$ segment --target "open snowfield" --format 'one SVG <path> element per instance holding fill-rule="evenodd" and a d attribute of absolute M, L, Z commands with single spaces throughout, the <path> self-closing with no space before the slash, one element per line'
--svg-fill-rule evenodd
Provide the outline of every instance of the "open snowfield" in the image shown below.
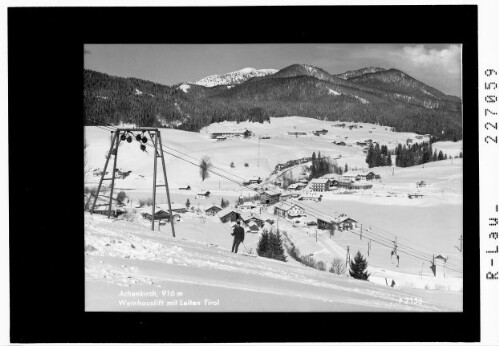
<path fill-rule="evenodd" d="M 138 220 L 131 222 L 123 220 L 114 221 L 100 215 L 92 215 L 85 213 L 85 256 L 86 296 L 85 303 L 87 311 L 393 311 L 452 311 L 459 310 L 461 295 L 457 294 L 440 303 L 438 292 L 423 291 L 419 294 L 413 290 L 397 289 L 344 277 L 312 269 L 292 261 L 286 263 L 263 258 L 230 253 L 226 227 L 213 227 L 215 220 L 206 221 L 205 227 L 189 231 L 174 238 L 169 235 L 170 229 L 166 227 L 160 232 L 152 232 Z M 213 240 L 225 244 L 220 245 L 187 239 L 202 231 L 211 234 Z"/>
<path fill-rule="evenodd" d="M 310 213 L 334 215 L 344 213 L 361 223 L 366 237 L 370 234 L 366 229 L 391 241 L 396 237 L 401 247 L 408 246 L 425 259 L 440 255 L 448 258 L 447 264 L 457 271 L 446 268 L 445 277 L 434 278 L 427 261 L 400 252 L 400 266 L 396 266 L 388 247 L 372 242 L 369 257 L 366 238 L 347 231 L 337 232 L 331 238 L 327 231 L 316 231 L 316 227 L 296 227 L 281 218 L 278 229 L 286 234 L 300 251 L 328 264 L 337 256 L 345 260 L 347 246 L 352 258 L 359 249 L 369 262 L 370 282 L 366 283 L 305 267 L 288 256 L 288 263 L 230 253 L 232 241 L 228 224 L 221 223 L 218 217 L 202 217 L 194 213 L 182 214 L 182 221 L 176 225 L 177 238 L 170 237 L 170 225 L 161 226 L 161 232 L 150 232 L 150 224 L 138 216 L 133 222 L 108 220 L 102 216 L 86 214 L 85 243 L 97 250 L 86 250 L 87 310 L 119 310 L 204 311 L 385 311 L 453 311 L 462 309 L 462 257 L 457 248 L 462 231 L 462 159 L 452 159 L 406 168 L 379 167 L 371 170 L 382 176 L 371 189 L 345 193 L 341 190 L 324 192 L 322 202 L 300 202 Z M 271 124 L 225 122 L 211 125 L 198 133 L 161 128 L 163 144 L 188 155 L 193 161 L 207 155 L 215 166 L 224 169 L 220 173 L 240 182 L 255 176 L 267 179 L 277 164 L 311 155 L 313 151 L 333 157 L 342 167 L 346 162 L 350 168 L 367 168 L 363 151 L 355 142 L 371 139 L 392 148 L 410 138 L 415 142 L 422 141 L 416 134 L 391 132 L 389 128 L 370 124 L 354 124 L 363 127 L 351 129 L 332 126 L 339 123 L 307 118 L 271 118 Z M 183 204 L 188 198 L 193 206 L 204 209 L 225 199 L 233 206 L 239 196 L 254 193 L 213 174 L 202 183 L 199 174 L 199 168 L 169 155 L 165 155 L 172 202 Z M 149 146 L 147 153 L 142 152 L 136 141 L 119 145 L 117 169 L 133 172 L 126 178 L 116 180 L 115 193 L 122 190 L 133 200 L 132 207 L 140 199 L 151 198 L 152 186 L 153 154 Z M 165 290 L 183 291 L 185 299 L 199 300 L 220 298 L 220 305 L 134 307 L 119 305 L 119 292 L 126 290 L 160 291 Z M 110 133 L 95 127 L 85 127 L 87 154 L 91 169 L 102 169 L 110 143 Z M 249 139 L 230 139 L 220 142 L 210 138 L 209 133 L 246 128 L 257 135 Z M 462 142 L 436 142 L 433 147 L 456 157 L 462 149 Z M 247 233 L 245 243 L 248 250 L 254 254 L 259 235 Z M 424 297 L 422 305 L 399 303 L 399 297 Z M 195 199 L 196 193 L 208 189 L 213 195 L 207 199 Z M 99 177 L 89 173 L 87 177 L 87 186 L 97 185 Z M 158 203 L 166 203 L 166 196 L 164 188 L 158 188 Z M 315 136 L 310 131 L 328 129 L 328 135 Z M 425 195 L 420 199 L 408 199 L 407 194 L 419 193 Z M 385 278 L 396 281 L 396 288 L 386 287 Z M 305 136 L 288 135 L 288 131 L 307 131 Z M 270 207 L 261 216 L 275 218 Z M 422 180 L 428 184 L 418 189 L 415 183 Z M 345 141 L 346 146 L 334 145 L 332 141 Z M 187 185 L 192 186 L 190 192 L 178 189 Z M 259 136 L 270 136 L 259 141 Z M 298 175 L 299 168 L 292 171 Z"/>

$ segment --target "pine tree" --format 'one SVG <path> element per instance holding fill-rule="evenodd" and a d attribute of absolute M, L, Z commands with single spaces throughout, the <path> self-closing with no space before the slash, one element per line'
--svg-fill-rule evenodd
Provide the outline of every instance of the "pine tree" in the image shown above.
<path fill-rule="evenodd" d="M 440 160 L 444 160 L 444 156 L 442 151 L 440 150 L 438 154 L 438 158 L 436 159 Z"/>
<path fill-rule="evenodd" d="M 265 228 L 262 232 L 261 236 L 257 245 L 257 253 L 259 256 L 266 257 L 267 254 L 269 249 L 269 233 Z"/>
<path fill-rule="evenodd" d="M 349 164 L 345 163 L 344 171 L 345 173 L 348 172 L 348 165 Z"/>
<path fill-rule="evenodd" d="M 269 242 L 270 254 L 270 258 L 271 258 L 282 261 L 286 261 L 281 235 L 278 229 L 275 233 L 271 232 L 270 235 Z"/>
<path fill-rule="evenodd" d="M 392 164 L 391 153 L 388 153 L 386 164 L 388 166 L 392 166 Z"/>
<path fill-rule="evenodd" d="M 188 198 L 185 204 L 186 207 L 189 208 L 190 208 L 190 206 L 191 204 L 189 199 Z"/>
<path fill-rule="evenodd" d="M 432 157 L 432 161 L 436 161 L 438 160 L 438 156 L 436 148 L 435 150 Z"/>
<path fill-rule="evenodd" d="M 358 251 L 353 261 L 350 262 L 350 271 L 349 269 L 350 276 L 356 279 L 362 280 L 366 280 L 367 281 L 370 275 L 367 271 L 367 266 L 368 264 L 366 259 L 361 255 L 360 251 Z"/>

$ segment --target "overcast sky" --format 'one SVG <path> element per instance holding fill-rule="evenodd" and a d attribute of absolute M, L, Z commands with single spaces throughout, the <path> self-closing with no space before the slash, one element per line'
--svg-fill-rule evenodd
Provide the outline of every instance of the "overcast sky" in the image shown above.
<path fill-rule="evenodd" d="M 461 96 L 461 45 L 437 44 L 227 44 L 223 45 L 201 44 L 153 45 L 107 45 L 85 45 L 85 68 L 121 77 L 134 77 L 168 85 L 198 80 L 212 74 L 222 74 L 247 67 L 280 69 L 295 63 L 302 63 L 319 67 L 334 74 L 369 66 L 398 69 L 427 84 L 438 89 L 447 94 Z"/>

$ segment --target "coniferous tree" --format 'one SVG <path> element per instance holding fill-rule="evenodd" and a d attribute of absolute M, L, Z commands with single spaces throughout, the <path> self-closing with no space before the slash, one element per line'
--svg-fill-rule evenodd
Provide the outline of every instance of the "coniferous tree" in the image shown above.
<path fill-rule="evenodd" d="M 190 208 L 190 206 L 191 204 L 189 199 L 188 198 L 185 204 L 186 207 L 189 208 Z"/>
<path fill-rule="evenodd" d="M 362 280 L 366 280 L 367 281 L 370 275 L 367 271 L 367 265 L 368 265 L 367 261 L 362 255 L 359 250 L 358 251 L 353 261 L 350 262 L 350 271 L 349 269 L 350 276 L 356 279 Z"/>
<path fill-rule="evenodd" d="M 348 172 L 348 164 L 346 163 L 345 162 L 344 173 Z"/>
<path fill-rule="evenodd" d="M 444 156 L 442 151 L 440 150 L 438 154 L 438 160 L 444 160 Z"/>
<path fill-rule="evenodd" d="M 271 258 L 282 261 L 286 261 L 285 255 L 284 254 L 284 250 L 281 235 L 278 229 L 274 234 L 274 232 L 270 232 L 269 237 L 269 247 L 270 249 L 269 258 Z"/>
<path fill-rule="evenodd" d="M 262 232 L 261 236 L 257 245 L 257 253 L 258 255 L 263 257 L 267 257 L 268 252 L 269 248 L 269 232 L 265 228 Z"/>
<path fill-rule="evenodd" d="M 459 154 L 459 158 L 463 158 L 463 153 L 462 150 Z"/>

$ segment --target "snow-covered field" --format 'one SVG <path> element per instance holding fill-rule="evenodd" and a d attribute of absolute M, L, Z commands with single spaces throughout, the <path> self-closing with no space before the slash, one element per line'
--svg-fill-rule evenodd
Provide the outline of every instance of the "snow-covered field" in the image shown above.
<path fill-rule="evenodd" d="M 176 238 L 169 237 L 170 225 L 161 226 L 161 232 L 150 232 L 150 223 L 138 217 L 133 221 L 111 221 L 102 216 L 86 214 L 86 305 L 88 310 L 109 310 L 214 311 L 403 311 L 409 310 L 442 311 L 462 310 L 462 257 L 456 246 L 462 230 L 462 159 L 452 159 L 406 168 L 379 167 L 372 170 L 381 176 L 372 189 L 346 193 L 340 190 L 323 193 L 322 202 L 299 202 L 313 212 L 331 215 L 345 213 L 363 225 L 364 239 L 349 231 L 335 233 L 332 237 L 325 231 L 316 231 L 316 227 L 293 227 L 291 223 L 282 219 L 279 225 L 300 251 L 328 264 L 336 257 L 344 259 L 348 247 L 352 258 L 359 249 L 369 262 L 370 282 L 362 282 L 305 267 L 288 256 L 288 263 L 230 253 L 232 241 L 228 224 L 222 224 L 217 217 L 201 217 L 194 213 L 182 214 L 182 221 L 176 225 Z M 225 122 L 211 125 L 199 133 L 162 129 L 163 144 L 174 154 L 185 153 L 192 162 L 207 154 L 220 173 L 238 182 L 258 175 L 265 181 L 278 163 L 309 156 L 314 152 L 334 158 L 342 167 L 346 162 L 350 168 L 366 168 L 365 155 L 355 142 L 371 139 L 392 148 L 410 138 L 415 142 L 425 140 L 416 134 L 391 132 L 387 127 L 370 124 L 355 124 L 358 128 L 336 127 L 339 123 L 307 118 L 271 118 L 271 124 Z M 183 204 L 188 198 L 194 207 L 203 209 L 214 204 L 219 205 L 222 197 L 233 205 L 239 196 L 254 193 L 213 174 L 202 183 L 198 167 L 165 154 L 168 178 L 173 202 Z M 151 198 L 152 186 L 153 154 L 150 147 L 145 154 L 136 142 L 120 144 L 117 167 L 123 171 L 132 171 L 127 178 L 116 180 L 115 193 L 122 190 L 133 200 L 132 207 L 140 199 Z M 119 304 L 119 292 L 126 291 L 157 291 L 172 290 L 184 292 L 184 300 L 220 299 L 220 305 L 132 307 Z M 91 169 L 102 169 L 110 143 L 110 133 L 95 127 L 86 127 L 87 156 Z M 374 233 L 415 250 L 421 259 L 400 252 L 400 266 L 396 266 L 387 247 L 373 242 L 367 258 L 367 227 Z M 249 139 L 230 139 L 220 142 L 210 138 L 209 133 L 247 128 L 256 135 Z M 444 277 L 435 278 L 425 260 L 433 255 L 447 257 L 448 267 Z M 436 142 L 433 147 L 455 156 L 462 150 L 462 142 Z M 246 249 L 254 254 L 259 235 L 247 233 Z M 208 189 L 213 195 L 207 199 L 195 199 L 196 193 Z M 87 186 L 95 185 L 100 177 L 87 174 Z M 158 203 L 166 203 L 164 188 L 158 188 Z M 425 196 L 421 199 L 409 199 L 406 195 L 418 192 Z M 327 135 L 315 136 L 310 132 L 327 128 Z M 288 135 L 288 131 L 305 131 L 308 135 L 300 136 Z M 396 288 L 386 287 L 385 279 L 394 279 Z M 418 189 L 415 183 L 422 180 L 428 184 Z M 261 216 L 272 217 L 272 207 Z M 187 191 L 178 188 L 189 184 L 193 190 Z M 347 146 L 337 146 L 333 141 L 344 141 Z M 410 297 L 418 304 L 406 304 Z M 413 297 L 423 297 L 422 305 Z M 260 135 L 271 139 L 259 139 Z"/>
<path fill-rule="evenodd" d="M 397 289 L 319 271 L 291 261 L 286 263 L 242 254 L 234 254 L 229 251 L 230 243 L 227 227 L 214 227 L 216 220 L 209 220 L 196 230 L 192 228 L 176 238 L 169 236 L 170 227 L 166 227 L 160 232 L 152 232 L 139 221 L 109 220 L 104 216 L 85 214 L 85 255 L 86 295 L 85 302 L 87 311 L 452 311 L 459 310 L 460 295 L 456 293 L 454 298 L 441 303 L 436 292 L 423 292 L 419 294 L 413 290 Z M 191 240 L 199 232 L 211 233 L 210 241 L 220 242 L 224 245 Z M 250 243 L 252 238 L 244 242 Z"/>

